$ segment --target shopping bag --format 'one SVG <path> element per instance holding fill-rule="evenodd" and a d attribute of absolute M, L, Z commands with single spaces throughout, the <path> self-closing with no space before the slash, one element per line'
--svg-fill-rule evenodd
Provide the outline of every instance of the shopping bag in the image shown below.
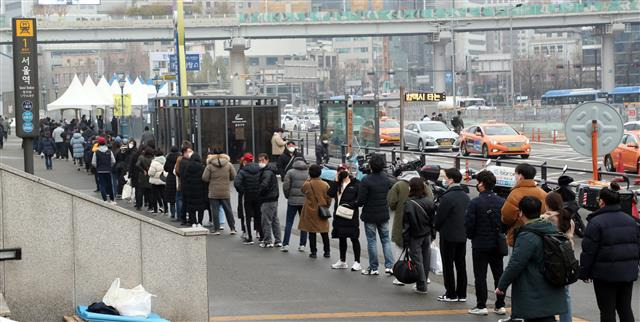
<path fill-rule="evenodd" d="M 133 194 L 132 193 L 133 187 L 128 183 L 123 186 L 122 194 L 122 198 L 126 200 L 132 199 L 131 198 Z"/>
<path fill-rule="evenodd" d="M 439 248 L 435 242 L 432 242 L 432 243 L 430 247 L 430 271 L 437 275 L 441 275 L 443 269 L 442 260 Z"/>
<path fill-rule="evenodd" d="M 141 284 L 132 289 L 125 289 L 120 287 L 120 279 L 116 278 L 105 295 L 102 300 L 107 305 L 116 308 L 122 316 L 140 317 L 147 318 L 151 312 L 151 298 L 155 296 L 145 290 Z"/>
<path fill-rule="evenodd" d="M 408 249 L 404 248 L 399 258 L 393 267 L 393 274 L 396 278 L 399 281 L 406 284 L 410 284 L 415 283 L 419 280 L 420 276 L 418 269 L 414 261 L 411 260 L 409 254 Z"/>

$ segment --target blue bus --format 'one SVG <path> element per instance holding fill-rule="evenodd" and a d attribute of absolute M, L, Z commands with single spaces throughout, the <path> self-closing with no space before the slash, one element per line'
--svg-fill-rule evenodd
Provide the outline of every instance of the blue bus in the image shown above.
<path fill-rule="evenodd" d="M 590 88 L 585 88 L 581 89 L 571 89 L 551 90 L 546 92 L 541 98 L 541 105 L 544 106 L 573 105 L 574 106 L 585 102 L 596 101 L 607 102 L 607 92 Z"/>
<path fill-rule="evenodd" d="M 614 105 L 620 105 L 624 106 L 625 103 L 640 103 L 640 86 L 625 86 L 623 87 L 617 87 L 612 90 L 609 94 L 609 102 Z"/>

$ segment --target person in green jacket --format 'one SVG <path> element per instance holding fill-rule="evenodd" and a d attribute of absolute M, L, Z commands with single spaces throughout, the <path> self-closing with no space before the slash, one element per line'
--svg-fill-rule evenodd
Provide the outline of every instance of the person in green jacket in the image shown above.
<path fill-rule="evenodd" d="M 409 183 L 411 179 L 420 177 L 419 172 L 415 171 L 405 171 L 400 174 L 397 181 L 388 192 L 387 199 L 390 208 L 394 213 L 391 235 L 392 242 L 396 245 L 396 255 L 399 256 L 404 245 L 403 240 L 403 226 L 404 204 L 409 198 L 409 191 L 410 193 Z M 433 201 L 433 193 L 428 184 L 425 188 L 426 196 L 428 200 Z M 395 285 L 401 286 L 405 285 L 396 279 L 392 282 Z"/>
<path fill-rule="evenodd" d="M 515 242 L 512 255 L 495 291 L 496 295 L 503 295 L 509 286 L 513 284 L 512 295 L 512 315 L 510 319 L 498 320 L 502 321 L 508 321 L 515 318 L 538 322 L 555 321 L 555 315 L 563 314 L 568 311 L 565 291 L 563 287 L 556 287 L 548 283 L 544 277 L 542 271 L 544 266 L 543 241 L 539 234 L 549 234 L 558 232 L 556 226 L 548 220 L 539 218 L 542 202 L 533 196 L 525 196 L 518 204 L 519 216 L 523 217 L 525 224 L 515 231 Z"/>

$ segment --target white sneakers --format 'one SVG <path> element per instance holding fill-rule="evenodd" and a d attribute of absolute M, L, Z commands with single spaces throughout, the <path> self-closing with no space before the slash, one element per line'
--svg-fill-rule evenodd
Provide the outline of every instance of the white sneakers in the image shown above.
<path fill-rule="evenodd" d="M 283 245 L 285 246 L 282 246 L 280 250 L 283 252 L 288 252 L 289 246 L 287 245 Z"/>
<path fill-rule="evenodd" d="M 385 274 L 389 275 L 393 275 L 393 270 L 390 268 L 385 268 Z"/>
<path fill-rule="evenodd" d="M 488 309 L 486 308 L 482 308 L 482 309 L 475 307 L 477 308 L 475 308 L 468 310 L 468 313 L 474 315 L 488 315 Z"/>
<path fill-rule="evenodd" d="M 379 275 L 379 271 L 378 270 L 374 270 L 370 268 L 366 268 L 368 269 L 363 269 L 361 272 L 362 275 Z"/>
<path fill-rule="evenodd" d="M 362 269 L 362 267 L 360 263 L 358 262 L 354 262 L 354 263 L 351 268 L 351 271 L 361 271 Z"/>
<path fill-rule="evenodd" d="M 304 252 L 305 250 L 305 246 L 300 245 L 299 247 L 298 245 L 298 251 L 300 252 Z"/>
<path fill-rule="evenodd" d="M 334 269 L 347 269 L 348 267 L 347 263 L 340 260 L 331 266 L 333 270 Z"/>
<path fill-rule="evenodd" d="M 401 282 L 397 279 L 394 279 L 392 283 L 394 284 L 392 285 L 400 286 L 404 286 L 405 284 Z"/>
<path fill-rule="evenodd" d="M 500 307 L 502 308 L 494 308 L 493 312 L 498 315 L 506 315 L 507 313 L 507 311 L 505 307 Z"/>

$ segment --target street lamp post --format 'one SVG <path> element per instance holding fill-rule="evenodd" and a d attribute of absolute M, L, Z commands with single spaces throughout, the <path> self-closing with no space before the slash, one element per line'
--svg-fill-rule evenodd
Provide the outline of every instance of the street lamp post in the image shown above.
<path fill-rule="evenodd" d="M 120 87 L 121 91 L 121 101 L 120 116 L 118 119 L 118 123 L 119 127 L 118 132 L 119 134 L 124 136 L 124 134 L 122 131 L 122 121 L 124 114 L 124 108 L 125 103 L 124 96 L 124 87 L 126 83 L 125 77 L 124 73 L 120 73 L 118 79 L 118 83 Z M 114 109 L 113 117 L 115 117 L 115 106 Z"/>
<path fill-rule="evenodd" d="M 517 8 L 522 6 L 522 3 L 519 3 L 514 6 L 509 5 L 509 12 L 510 34 L 510 76 L 511 104 L 511 108 L 513 108 L 515 104 L 514 87 L 514 73 L 513 68 L 514 70 L 513 59 L 514 54 L 513 45 L 513 9 Z"/>

